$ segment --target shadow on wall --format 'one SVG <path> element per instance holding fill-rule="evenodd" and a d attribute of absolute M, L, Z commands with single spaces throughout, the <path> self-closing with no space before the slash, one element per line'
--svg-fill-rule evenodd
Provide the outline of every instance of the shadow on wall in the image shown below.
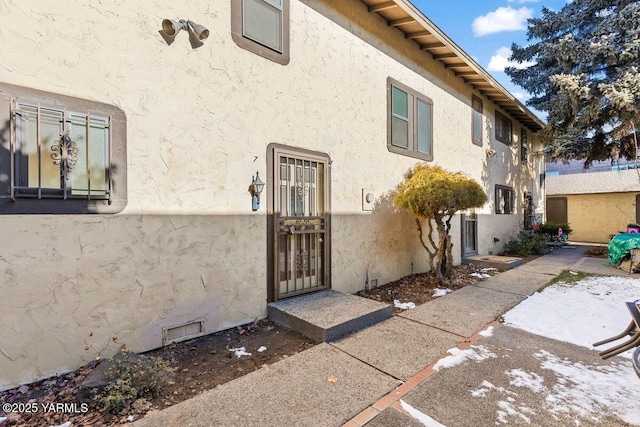
<path fill-rule="evenodd" d="M 126 148 L 121 144 L 111 144 L 108 168 L 93 168 L 90 175 L 91 180 L 84 183 L 109 182 L 100 189 L 100 185 L 90 186 L 93 200 L 86 196 L 86 188 L 82 190 L 85 195 L 69 196 L 72 191 L 62 177 L 58 185 L 51 185 L 51 180 L 55 181 L 55 175 L 50 175 L 48 181 L 44 176 L 48 174 L 57 174 L 58 167 L 62 175 L 63 166 L 60 158 L 66 158 L 68 154 L 56 151 L 63 151 L 62 144 L 57 145 L 63 135 L 57 131 L 47 138 L 43 136 L 38 149 L 34 148 L 35 142 L 25 140 L 22 152 L 17 141 L 20 132 L 13 128 L 14 153 L 11 148 L 11 124 L 12 116 L 0 126 L 0 214 L 50 214 L 71 213 L 75 214 L 98 213 L 112 214 L 120 212 L 125 208 L 127 202 L 126 197 Z M 111 118 L 111 132 L 111 140 L 121 139 L 126 131 L 126 121 L 119 116 Z M 87 163 L 79 170 L 85 172 L 85 177 L 89 177 Z M 76 149 L 76 153 L 82 159 L 86 152 Z M 49 197 L 35 197 L 41 190 L 42 194 L 48 193 Z M 118 126 L 112 126 L 118 120 L 123 122 Z M 39 148 L 42 159 L 36 159 Z M 0 103 L 6 94 L 3 90 Z M 63 204 L 56 202 L 64 198 Z M 16 110 L 15 115 L 20 116 L 20 112 Z M 69 166 L 68 171 L 76 169 Z M 19 124 L 14 125 L 20 129 Z"/>
<path fill-rule="evenodd" d="M 493 125 L 490 119 L 486 116 L 485 121 L 485 125 L 489 138 L 484 154 L 481 179 L 483 187 L 487 192 L 489 206 L 492 212 L 495 212 L 496 205 L 495 192 L 495 185 L 499 185 L 511 187 L 516 191 L 515 210 L 520 211 L 519 207 L 522 202 L 517 191 L 521 183 L 516 182 L 523 168 L 519 165 L 518 157 L 519 153 L 518 147 L 519 141 L 516 135 L 510 145 L 497 141 L 493 132 Z M 521 181 L 526 177 L 522 176 Z"/>
<path fill-rule="evenodd" d="M 369 280 L 375 281 L 380 285 L 418 271 L 423 271 L 426 264 L 417 236 L 413 219 L 406 213 L 393 207 L 394 190 L 390 190 L 376 198 L 372 210 L 350 215 L 333 214 L 331 218 L 331 247 L 332 287 L 343 292 L 353 293 L 365 288 Z"/>
<path fill-rule="evenodd" d="M 134 351 L 146 351 L 163 345 L 163 329 L 201 319 L 206 334 L 266 317 L 267 283 L 267 217 L 263 215 L 120 215 L 0 215 L 5 245 L 0 262 L 0 297 L 6 304 L 1 318 L 10 319 L 15 326 L 0 337 L 0 388 L 31 381 L 80 366 L 95 355 L 84 347 L 101 348 L 113 337 Z M 392 208 L 390 193 L 381 197 L 367 221 L 362 214 L 333 215 L 332 238 L 343 242 L 335 247 L 333 276 L 346 279 L 334 282 L 334 288 L 348 292 L 350 273 L 358 290 L 364 286 L 366 264 L 390 280 L 410 273 L 414 254 L 420 254 L 414 226 L 409 216 Z M 109 358 L 119 347 L 112 344 L 101 356 Z"/>

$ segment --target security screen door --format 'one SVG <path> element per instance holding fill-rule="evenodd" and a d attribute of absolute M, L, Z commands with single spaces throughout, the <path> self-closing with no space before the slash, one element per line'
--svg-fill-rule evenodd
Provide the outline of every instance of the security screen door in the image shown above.
<path fill-rule="evenodd" d="M 273 156 L 274 174 L 273 216 L 274 260 L 275 264 L 274 269 L 275 278 L 272 282 L 275 287 L 273 295 L 276 300 L 328 288 L 328 211 L 327 158 L 306 153 L 275 148 Z"/>

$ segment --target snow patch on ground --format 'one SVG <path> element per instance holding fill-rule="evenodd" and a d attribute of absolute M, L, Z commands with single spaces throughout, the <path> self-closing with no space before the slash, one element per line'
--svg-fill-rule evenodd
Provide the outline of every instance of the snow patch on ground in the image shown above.
<path fill-rule="evenodd" d="M 638 300 L 640 296 L 640 280 L 634 278 L 616 277 L 590 277 L 575 283 L 557 283 L 531 296 L 503 316 L 506 324 L 532 333 L 599 351 L 617 344 L 617 342 L 607 344 L 595 349 L 591 343 L 616 335 L 624 330 L 632 319 L 624 302 Z M 544 411 L 560 416 L 575 416 L 596 424 L 604 414 L 615 415 L 627 423 L 640 426 L 640 382 L 634 372 L 630 359 L 633 350 L 627 351 L 606 365 L 589 365 L 560 358 L 542 349 L 534 354 L 543 369 L 553 372 L 555 379 L 552 383 L 545 384 L 544 379 L 537 374 L 517 369 L 505 371 L 511 386 L 546 395 Z M 524 421 L 529 414 L 526 409 L 508 401 L 518 394 L 489 386 L 483 382 L 482 387 L 471 392 L 474 397 L 484 397 L 491 392 L 498 391 L 507 395 L 497 410 L 499 422 L 506 423 L 508 418 L 516 416 Z"/>
<path fill-rule="evenodd" d="M 447 351 L 450 355 L 439 360 L 433 367 L 434 371 L 437 371 L 442 368 L 450 368 L 469 360 L 480 362 L 487 359 L 496 357 L 498 356 L 482 346 L 472 346 L 468 349 L 462 350 L 456 347 L 452 348 Z"/>
<path fill-rule="evenodd" d="M 242 356 L 250 356 L 253 354 L 246 352 L 246 351 L 245 347 L 240 347 L 231 349 L 228 350 L 234 352 L 234 355 L 238 357 L 239 358 Z"/>
<path fill-rule="evenodd" d="M 410 405 L 402 400 L 399 400 L 403 410 L 409 414 L 412 417 L 421 423 L 426 427 L 446 427 L 429 416 L 414 408 Z"/>
<path fill-rule="evenodd" d="M 530 389 L 533 393 L 542 393 L 545 389 L 544 382 L 544 378 L 537 374 L 533 372 L 527 372 L 520 369 L 513 369 L 506 371 L 506 375 L 511 378 L 512 378 L 509 384 L 517 387 L 521 387 Z"/>
<path fill-rule="evenodd" d="M 497 411 L 499 423 L 508 424 L 510 423 L 508 419 L 509 416 L 516 416 L 527 423 L 527 424 L 531 423 L 531 419 L 526 414 L 534 415 L 535 411 L 523 405 L 517 406 L 514 403 L 515 399 L 511 398 L 506 401 L 499 401 L 498 404 L 499 410 Z"/>
<path fill-rule="evenodd" d="M 478 398 L 486 398 L 492 393 L 499 395 L 498 407 L 496 411 L 498 423 L 511 424 L 514 417 L 527 423 L 531 422 L 530 416 L 536 413 L 532 408 L 518 402 L 518 398 L 525 390 L 531 393 L 545 395 L 544 407 L 537 409 L 555 415 L 577 417 L 595 423 L 601 421 L 602 414 L 614 415 L 632 425 L 640 425 L 640 401 L 637 397 L 640 393 L 640 383 L 635 377 L 630 363 L 625 360 L 609 365 L 593 366 L 562 359 L 542 349 L 533 355 L 541 362 L 541 368 L 552 371 L 556 377 L 553 384 L 545 384 L 544 378 L 534 372 L 528 372 L 521 369 L 512 369 L 505 372 L 511 388 L 497 387 L 485 379 L 479 388 L 471 391 L 472 396 Z M 576 420 L 576 425 L 582 424 Z"/>
<path fill-rule="evenodd" d="M 478 334 L 484 337 L 489 337 L 493 336 L 494 327 L 492 326 L 490 326 L 484 330 L 483 330 Z"/>
<path fill-rule="evenodd" d="M 563 413 L 572 412 L 597 420 L 600 414 L 607 411 L 616 415 L 626 422 L 633 425 L 640 425 L 640 382 L 634 372 L 630 361 L 624 360 L 601 366 L 587 365 L 579 362 L 575 363 L 568 360 L 564 360 L 546 351 L 542 350 L 533 355 L 541 361 L 542 368 L 550 370 L 564 380 L 552 386 L 546 401 L 550 411 L 554 413 Z"/>
<path fill-rule="evenodd" d="M 445 295 L 448 293 L 452 292 L 451 289 L 444 289 L 436 288 L 434 289 L 433 290 L 433 297 L 440 297 Z"/>
<path fill-rule="evenodd" d="M 493 277 L 491 275 L 484 273 L 479 273 L 473 272 L 475 273 L 471 273 L 470 276 L 482 279 Z"/>
<path fill-rule="evenodd" d="M 260 346 L 257 350 L 257 352 L 261 353 L 262 352 L 266 351 L 268 349 L 264 346 Z"/>
<path fill-rule="evenodd" d="M 411 302 L 401 303 L 399 300 L 395 299 L 394 300 L 394 307 L 406 310 L 413 309 L 417 308 L 416 307 L 415 303 Z"/>
<path fill-rule="evenodd" d="M 572 284 L 560 283 L 550 286 L 528 298 L 503 316 L 504 323 L 535 334 L 593 349 L 592 343 L 616 335 L 624 330 L 632 319 L 624 302 L 637 300 L 640 296 L 640 280 L 631 278 L 617 277 L 591 277 Z M 631 358 L 631 351 L 624 353 Z M 614 343 L 601 347 L 606 348 Z"/>

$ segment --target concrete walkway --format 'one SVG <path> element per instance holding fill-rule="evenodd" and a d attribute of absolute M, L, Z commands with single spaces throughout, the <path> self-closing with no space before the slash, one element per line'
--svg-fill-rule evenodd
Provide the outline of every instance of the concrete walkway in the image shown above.
<path fill-rule="evenodd" d="M 534 357 L 536 349 L 545 348 L 566 359 L 606 364 L 598 358 L 597 352 L 537 336 L 499 324 L 496 319 L 566 269 L 584 266 L 596 273 L 628 275 L 622 271 L 605 265 L 607 260 L 591 261 L 583 257 L 586 248 L 572 246 L 552 253 L 427 303 L 335 342 L 321 344 L 176 405 L 148 415 L 134 424 L 139 427 L 164 425 L 175 426 L 364 426 L 420 426 L 419 414 L 427 414 L 446 426 L 477 426 L 498 424 L 496 409 L 505 401 L 518 399 L 520 411 L 504 409 L 507 425 L 567 425 L 572 414 L 555 414 L 543 409 L 544 397 L 532 391 L 508 392 L 509 385 L 497 374 L 516 367 L 548 377 Z M 492 356 L 479 363 L 435 372 L 434 365 L 454 347 L 462 350 L 481 343 Z M 494 390 L 485 392 L 484 400 L 480 401 L 469 392 L 481 388 L 486 380 L 496 386 Z M 626 425 L 613 416 L 603 414 L 601 420 L 607 425 Z M 570 424 L 580 421 L 585 425 L 595 425 L 592 419 L 579 420 L 574 415 Z M 493 335 L 480 333 L 493 325 Z M 550 384 L 554 378 L 546 378 Z"/>

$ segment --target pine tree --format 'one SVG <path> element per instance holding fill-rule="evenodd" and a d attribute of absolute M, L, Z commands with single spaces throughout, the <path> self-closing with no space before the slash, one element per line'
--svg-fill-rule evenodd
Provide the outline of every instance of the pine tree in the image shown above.
<path fill-rule="evenodd" d="M 587 168 L 594 161 L 624 157 L 628 159 L 636 158 L 638 137 L 637 128 L 640 124 L 640 1 L 622 0 L 573 0 L 556 13 L 544 7 L 541 18 L 530 19 L 528 25 L 528 46 L 512 45 L 512 60 L 521 64 L 533 62 L 530 66 L 523 68 L 510 67 L 505 70 L 514 82 L 530 92 L 533 97 L 526 103 L 531 107 L 548 113 L 548 124 L 540 134 L 546 145 L 545 151 L 551 160 L 581 159 Z"/>

